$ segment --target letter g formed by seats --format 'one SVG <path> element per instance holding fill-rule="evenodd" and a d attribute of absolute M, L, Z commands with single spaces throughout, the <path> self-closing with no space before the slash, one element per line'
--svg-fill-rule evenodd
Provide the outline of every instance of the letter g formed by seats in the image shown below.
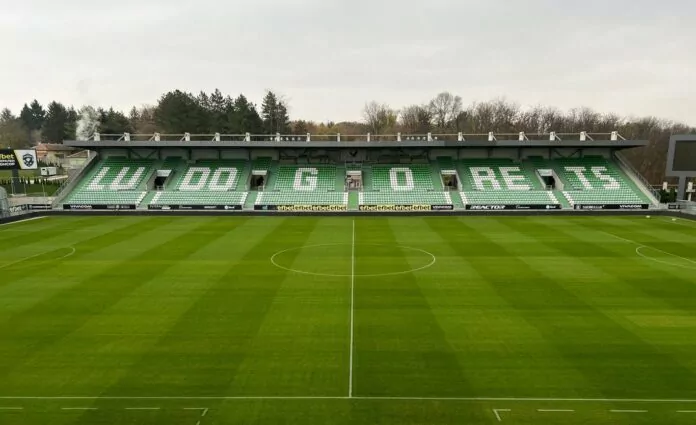
<path fill-rule="evenodd" d="M 317 186 L 318 178 L 318 172 L 317 168 L 298 168 L 296 171 L 294 180 L 293 184 L 293 188 L 298 191 L 312 191 L 316 190 Z"/>

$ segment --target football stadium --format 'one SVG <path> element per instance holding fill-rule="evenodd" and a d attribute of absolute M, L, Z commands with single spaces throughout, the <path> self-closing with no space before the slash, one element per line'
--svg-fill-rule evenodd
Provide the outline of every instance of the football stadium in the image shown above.
<path fill-rule="evenodd" d="M 693 424 L 696 420 L 696 213 L 693 202 L 661 203 L 660 194 L 631 166 L 622 152 L 648 144 L 616 133 L 535 134 L 253 135 L 96 134 L 88 140 L 63 143 L 92 153 L 50 198 L 0 198 L 0 424 L 142 424 L 199 425 L 230 424 Z M 678 179 L 679 200 L 691 195 L 696 174 L 695 136 L 674 136 L 670 142 L 667 175 Z M 35 152 L 5 152 L 3 168 L 37 168 Z"/>

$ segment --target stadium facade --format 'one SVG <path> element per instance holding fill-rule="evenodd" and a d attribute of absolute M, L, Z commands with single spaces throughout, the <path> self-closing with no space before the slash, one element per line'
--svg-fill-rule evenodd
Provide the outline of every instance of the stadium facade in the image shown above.
<path fill-rule="evenodd" d="M 606 134 L 550 134 L 530 136 L 523 133 L 508 135 L 487 134 L 346 136 L 286 135 L 95 135 L 92 140 L 64 142 L 69 146 L 95 151 L 97 155 L 82 170 L 71 178 L 57 196 L 53 206 L 65 210 L 203 210 L 235 212 L 240 211 L 310 211 L 333 212 L 427 211 L 574 210 L 632 210 L 656 207 L 659 202 L 653 191 L 621 156 L 620 150 L 647 145 L 645 141 L 626 140 L 614 132 Z"/>

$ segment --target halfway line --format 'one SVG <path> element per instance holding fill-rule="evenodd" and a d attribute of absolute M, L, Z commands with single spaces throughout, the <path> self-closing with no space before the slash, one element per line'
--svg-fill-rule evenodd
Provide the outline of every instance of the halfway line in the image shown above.
<path fill-rule="evenodd" d="M 353 218 L 352 223 L 352 232 L 351 255 L 351 290 L 350 313 L 350 343 L 349 366 L 349 376 L 348 397 L 352 397 L 353 389 L 353 367 L 354 323 L 354 292 L 355 270 L 355 221 Z"/>

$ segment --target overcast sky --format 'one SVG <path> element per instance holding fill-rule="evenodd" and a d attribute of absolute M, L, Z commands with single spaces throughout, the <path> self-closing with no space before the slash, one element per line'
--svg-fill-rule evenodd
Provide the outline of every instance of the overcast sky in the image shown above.
<path fill-rule="evenodd" d="M 476 0 L 109 0 L 0 0 L 0 43 L 3 61 L 0 65 L 0 107 L 6 106 L 17 112 L 22 104 L 36 97 L 43 103 L 55 99 L 77 106 L 89 104 L 127 109 L 132 105 L 153 104 L 162 93 L 175 88 L 195 92 L 217 88 L 235 95 L 242 92 L 258 104 L 266 88 L 282 93 L 290 101 L 292 118 L 327 120 L 359 119 L 364 102 L 372 99 L 395 106 L 425 102 L 444 89 L 462 96 L 465 104 L 504 96 L 525 106 L 540 104 L 569 108 L 581 105 L 624 115 L 654 115 L 696 125 L 696 1 L 692 0 Z"/>

